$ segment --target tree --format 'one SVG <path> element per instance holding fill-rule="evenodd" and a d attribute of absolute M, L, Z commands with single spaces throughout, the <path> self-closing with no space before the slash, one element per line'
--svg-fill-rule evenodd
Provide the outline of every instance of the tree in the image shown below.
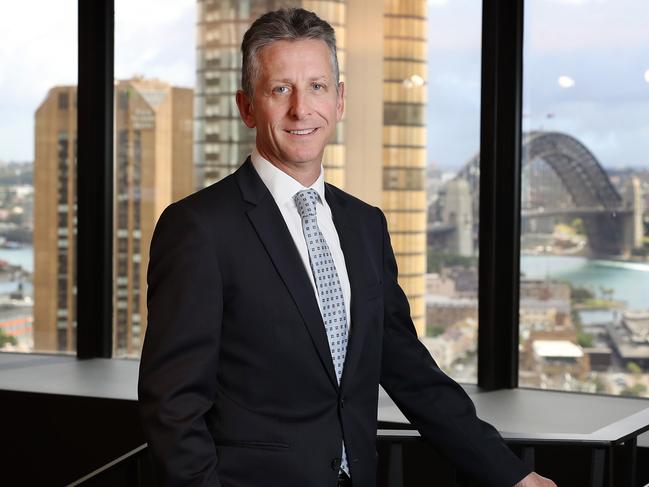
<path fill-rule="evenodd" d="M 593 343 L 593 337 L 591 334 L 583 332 L 578 332 L 577 335 L 577 341 L 579 345 L 583 348 L 588 348 L 592 347 Z"/>
<path fill-rule="evenodd" d="M 17 341 L 15 337 L 8 335 L 1 329 L 0 330 L 0 348 L 3 348 L 5 345 L 9 344 L 14 346 L 17 345 Z"/>
<path fill-rule="evenodd" d="M 573 287 L 571 290 L 571 297 L 574 302 L 581 303 L 595 298 L 595 294 L 590 290 L 586 288 L 580 287 Z"/>
<path fill-rule="evenodd" d="M 445 329 L 444 327 L 437 325 L 432 325 L 428 327 L 427 331 L 427 335 L 431 337 L 436 337 L 444 333 Z"/>
<path fill-rule="evenodd" d="M 580 235 L 584 235 L 585 233 L 583 222 L 584 221 L 580 218 L 577 218 L 573 219 L 570 225 L 575 231 L 576 233 Z"/>
<path fill-rule="evenodd" d="M 629 362 L 626 367 L 628 372 L 634 374 L 634 375 L 638 375 L 642 373 L 642 369 L 637 363 L 633 362 Z"/>
<path fill-rule="evenodd" d="M 637 383 L 632 386 L 628 386 L 621 390 L 621 395 L 638 397 L 645 396 L 647 391 L 647 387 L 641 383 Z"/>

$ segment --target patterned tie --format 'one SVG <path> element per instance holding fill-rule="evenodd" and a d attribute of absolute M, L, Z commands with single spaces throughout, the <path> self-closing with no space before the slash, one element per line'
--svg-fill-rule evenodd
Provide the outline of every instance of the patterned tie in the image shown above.
<path fill-rule="evenodd" d="M 342 375 L 348 340 L 348 331 L 344 298 L 341 285 L 331 253 L 326 241 L 317 224 L 316 204 L 319 199 L 318 193 L 312 189 L 306 189 L 295 194 L 294 199 L 302 221 L 302 226 L 308 250 L 312 272 L 316 283 L 322 316 L 337 378 L 339 384 Z M 341 462 L 341 469 L 349 474 L 345 448 L 343 443 Z"/>

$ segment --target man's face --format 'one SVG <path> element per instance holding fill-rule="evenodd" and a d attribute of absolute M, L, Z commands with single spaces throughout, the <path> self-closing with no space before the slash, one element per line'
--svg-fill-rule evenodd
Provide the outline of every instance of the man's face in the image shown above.
<path fill-rule="evenodd" d="M 277 41 L 261 49 L 258 54 L 258 78 L 255 82 L 252 104 L 241 91 L 237 93 L 237 102 L 243 120 L 247 126 L 256 128 L 256 144 L 261 155 L 279 168 L 289 172 L 300 171 L 320 165 L 324 149 L 331 137 L 337 123 L 342 117 L 344 106 L 344 86 L 341 82 L 337 88 L 328 47 L 324 41 L 307 39 L 295 41 Z"/>

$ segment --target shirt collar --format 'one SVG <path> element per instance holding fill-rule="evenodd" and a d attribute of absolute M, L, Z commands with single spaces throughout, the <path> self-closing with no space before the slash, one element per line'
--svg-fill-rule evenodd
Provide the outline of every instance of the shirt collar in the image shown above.
<path fill-rule="evenodd" d="M 261 156 L 256 147 L 255 147 L 250 157 L 253 166 L 266 186 L 269 190 L 278 206 L 282 205 L 290 201 L 294 206 L 293 196 L 299 191 L 306 189 L 314 189 L 318 194 L 320 198 L 320 203 L 324 204 L 325 199 L 324 172 L 321 165 L 320 174 L 317 180 L 308 188 Z"/>

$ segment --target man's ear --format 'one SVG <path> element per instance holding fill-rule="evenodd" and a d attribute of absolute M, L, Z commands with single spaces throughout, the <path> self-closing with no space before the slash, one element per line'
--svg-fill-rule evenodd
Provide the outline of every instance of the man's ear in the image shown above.
<path fill-rule="evenodd" d="M 240 117 L 247 127 L 252 128 L 256 126 L 255 118 L 253 114 L 252 105 L 252 101 L 247 98 L 246 94 L 241 90 L 236 91 L 236 102 L 240 113 Z"/>
<path fill-rule="evenodd" d="M 342 119 L 344 112 L 344 102 L 345 86 L 344 82 L 338 82 L 337 99 L 337 121 L 340 121 Z"/>

